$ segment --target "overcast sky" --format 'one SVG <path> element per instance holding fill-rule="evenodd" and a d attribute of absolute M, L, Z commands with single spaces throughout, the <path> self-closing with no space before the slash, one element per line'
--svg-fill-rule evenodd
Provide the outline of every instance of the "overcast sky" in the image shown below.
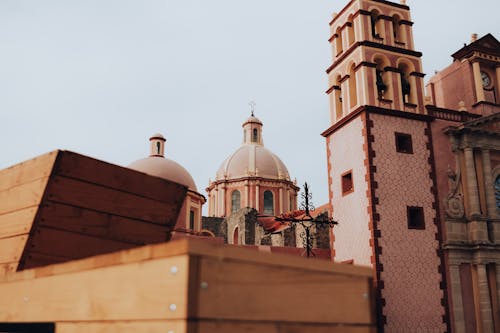
<path fill-rule="evenodd" d="M 329 127 L 326 69 L 331 62 L 328 24 L 332 13 L 339 11 L 348 1 L 330 0 L 162 0 L 129 1 L 123 0 L 47 1 L 0 0 L 0 169 L 55 149 L 66 149 L 123 166 L 148 155 L 148 137 L 159 131 L 167 138 L 166 155 L 188 169 L 202 194 L 222 161 L 240 145 L 242 139 L 241 124 L 249 115 L 248 101 L 256 100 L 256 115 L 264 122 L 264 145 L 278 155 L 288 167 L 291 176 L 301 183 L 309 181 L 316 206 L 328 201 L 325 140 L 319 134 Z M 410 0 L 416 49 L 423 52 L 424 71 L 428 79 L 435 70 L 445 68 L 451 61 L 450 54 L 469 42 L 471 33 L 476 32 L 481 36 L 489 32 L 500 38 L 500 0 L 467 1 L 463 0 Z"/>

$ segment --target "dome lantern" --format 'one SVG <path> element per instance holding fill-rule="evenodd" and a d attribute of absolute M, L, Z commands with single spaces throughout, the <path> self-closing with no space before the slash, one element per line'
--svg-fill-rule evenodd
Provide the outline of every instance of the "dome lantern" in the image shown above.
<path fill-rule="evenodd" d="M 150 137 L 150 156 L 153 157 L 164 157 L 164 151 L 166 139 L 164 138 L 162 134 L 157 133 Z"/>

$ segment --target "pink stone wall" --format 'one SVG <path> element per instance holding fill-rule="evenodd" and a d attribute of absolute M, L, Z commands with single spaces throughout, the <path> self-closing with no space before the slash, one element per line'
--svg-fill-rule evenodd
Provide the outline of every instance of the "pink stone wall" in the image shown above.
<path fill-rule="evenodd" d="M 445 311 L 440 302 L 444 294 L 440 288 L 441 276 L 438 270 L 440 259 L 436 253 L 439 245 L 435 238 L 437 233 L 437 227 L 434 223 L 437 214 L 433 208 L 434 196 L 431 190 L 433 183 L 429 175 L 431 168 L 429 163 L 430 153 L 427 147 L 428 137 L 425 133 L 427 126 L 425 122 L 370 113 L 370 120 L 374 122 L 370 133 L 374 138 L 372 145 L 375 155 L 373 162 L 376 167 L 374 178 L 378 185 L 375 191 L 375 197 L 379 199 L 375 209 L 380 216 L 378 224 L 381 234 L 379 241 L 382 250 L 378 257 L 383 267 L 381 274 L 382 287 L 381 294 L 385 301 L 383 313 L 387 320 L 385 332 L 443 332 L 447 327 L 441 322 Z M 407 220 L 407 206 L 423 206 L 425 219 L 425 230 L 408 229 Z M 397 153 L 395 145 L 395 132 L 411 134 L 413 143 L 413 154 Z"/>
<path fill-rule="evenodd" d="M 372 250 L 370 246 L 371 232 L 369 228 L 370 217 L 367 210 L 368 206 L 366 175 L 366 167 L 364 163 L 366 156 L 364 149 L 365 140 L 364 133 L 364 123 L 361 115 L 349 122 L 349 124 L 332 133 L 328 141 L 329 158 L 331 183 L 330 193 L 332 197 L 330 199 L 333 206 L 333 218 L 340 223 L 334 229 L 335 240 L 334 244 L 335 252 L 335 261 L 339 262 L 353 259 L 355 264 L 360 265 L 371 266 Z M 341 174 L 352 169 L 354 191 L 344 196 L 342 192 L 341 181 Z"/>
<path fill-rule="evenodd" d="M 457 110 L 460 101 L 464 101 L 467 109 L 471 113 L 473 110 L 472 105 L 476 102 L 474 81 L 472 67 L 469 62 L 462 62 L 455 61 L 455 62 L 431 78 L 427 87 L 427 95 L 433 97 L 433 103 L 437 106 L 443 108 L 453 109 Z"/>

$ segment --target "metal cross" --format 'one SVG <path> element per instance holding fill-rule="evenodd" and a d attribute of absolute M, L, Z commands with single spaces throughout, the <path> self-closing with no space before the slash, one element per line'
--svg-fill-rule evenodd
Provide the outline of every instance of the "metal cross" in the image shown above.
<path fill-rule="evenodd" d="M 298 218 L 293 217 L 289 217 L 284 215 L 275 218 L 276 221 L 283 222 L 287 222 L 291 224 L 301 224 L 305 231 L 301 236 L 303 238 L 304 246 L 306 249 L 307 258 L 315 255 L 312 251 L 313 245 L 314 235 L 311 234 L 311 227 L 319 225 L 326 225 L 332 228 L 339 223 L 335 221 L 331 217 L 321 214 L 316 217 L 312 217 L 310 213 L 312 211 L 314 211 L 314 207 L 310 201 L 312 199 L 312 195 L 309 191 L 307 181 L 304 185 L 304 192 L 301 196 L 303 200 L 300 207 L 304 212 L 303 216 Z"/>
<path fill-rule="evenodd" d="M 253 100 L 249 102 L 248 105 L 250 106 L 251 110 L 251 116 L 254 116 L 254 113 L 256 104 Z"/>

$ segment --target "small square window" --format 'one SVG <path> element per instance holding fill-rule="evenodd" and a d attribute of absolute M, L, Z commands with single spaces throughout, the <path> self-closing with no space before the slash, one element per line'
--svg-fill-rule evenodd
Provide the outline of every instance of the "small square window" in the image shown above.
<path fill-rule="evenodd" d="M 342 194 L 345 195 L 354 191 L 353 184 L 352 170 L 351 170 L 347 172 L 343 174 L 342 174 L 341 178 Z"/>
<path fill-rule="evenodd" d="M 417 229 L 421 230 L 425 229 L 424 212 L 423 207 L 413 207 L 407 206 L 407 210 L 408 228 L 411 229 Z"/>
<path fill-rule="evenodd" d="M 396 133 L 395 132 L 396 151 L 400 153 L 413 154 L 412 142 L 412 138 L 411 135 L 402 133 Z"/>

